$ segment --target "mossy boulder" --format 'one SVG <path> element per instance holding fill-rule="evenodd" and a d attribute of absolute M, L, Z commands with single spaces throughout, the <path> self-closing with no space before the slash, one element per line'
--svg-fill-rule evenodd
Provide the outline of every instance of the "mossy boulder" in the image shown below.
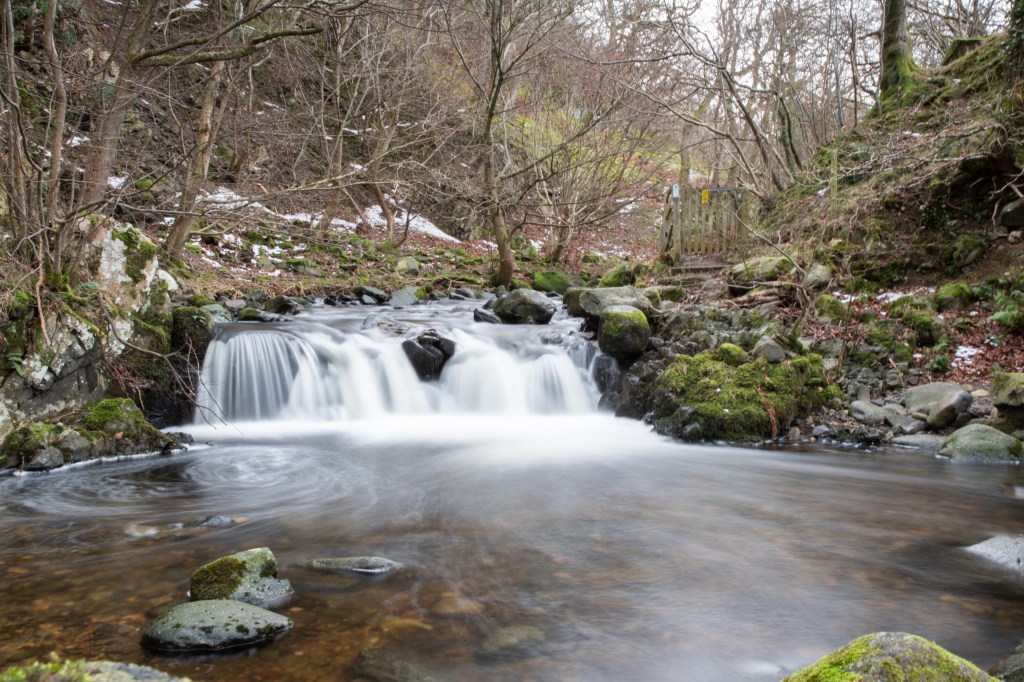
<path fill-rule="evenodd" d="M 964 659 L 958 657 L 934 643 L 919 636 L 903 633 L 880 632 L 863 636 L 828 654 L 813 664 L 785 678 L 784 682 L 996 682 L 996 680 Z"/>
<path fill-rule="evenodd" d="M 35 662 L 25 665 L 17 665 L 0 672 L 0 682 L 189 682 L 188 678 L 174 677 L 147 666 L 110 661 L 64 660 L 66 661 Z"/>
<path fill-rule="evenodd" d="M 990 426 L 979 424 L 970 424 L 950 434 L 938 452 L 939 456 L 947 457 L 955 461 L 976 462 L 1016 462 L 1020 459 L 1024 446 L 1021 441 Z"/>
<path fill-rule="evenodd" d="M 741 295 L 760 285 L 776 282 L 793 272 L 796 268 L 795 264 L 789 258 L 773 256 L 766 256 L 747 260 L 734 266 L 727 272 L 727 282 L 731 295 Z"/>
<path fill-rule="evenodd" d="M 144 647 L 158 651 L 183 652 L 217 651 L 259 644 L 270 640 L 290 630 L 294 623 L 288 618 L 253 605 L 231 600 L 206 600 L 180 604 L 171 608 L 160 616 L 145 629 L 141 641 Z"/>
<path fill-rule="evenodd" d="M 314 262 L 303 258 L 296 258 L 292 259 L 286 259 L 285 263 L 291 271 L 301 275 L 317 278 L 322 278 L 326 276 L 326 272 L 321 266 Z"/>
<path fill-rule="evenodd" d="M 1024 373 L 1000 373 L 993 376 L 991 396 L 993 404 L 999 411 L 1000 415 L 1017 428 L 1024 428 Z"/>
<path fill-rule="evenodd" d="M 647 275 L 648 267 L 644 264 L 622 263 L 615 266 L 600 278 L 598 286 L 603 288 L 631 286 Z"/>
<path fill-rule="evenodd" d="M 720 345 L 714 351 L 715 358 L 733 367 L 737 367 L 750 361 L 750 358 L 746 351 L 740 346 L 728 342 Z"/>
<path fill-rule="evenodd" d="M 202 356 L 212 339 L 215 325 L 211 314 L 203 309 L 190 306 L 183 306 L 174 310 L 172 320 L 171 344 L 174 350 L 190 350 Z"/>
<path fill-rule="evenodd" d="M 815 299 L 812 307 L 814 316 L 820 320 L 829 324 L 840 325 L 848 323 L 850 319 L 850 307 L 835 297 L 828 294 L 822 294 Z"/>
<path fill-rule="evenodd" d="M 942 287 L 934 294 L 933 299 L 936 310 L 940 312 L 949 311 L 962 311 L 967 307 L 972 298 L 972 292 L 970 287 L 962 281 L 958 281 L 946 285 Z"/>
<path fill-rule="evenodd" d="M 793 419 L 820 405 L 835 402 L 839 398 L 837 389 L 825 386 L 821 357 L 816 355 L 803 356 L 773 364 L 761 358 L 735 367 L 720 359 L 714 351 L 706 351 L 694 356 L 679 356 L 655 380 L 653 394 L 655 429 L 660 433 L 689 441 L 716 440 L 747 442 L 776 437 L 785 431 Z"/>
<path fill-rule="evenodd" d="M 598 330 L 598 340 L 600 349 L 607 354 L 621 361 L 627 361 L 634 358 L 644 351 L 651 337 L 651 330 L 647 319 L 642 310 L 623 304 L 606 307 L 600 319 Z"/>
<path fill-rule="evenodd" d="M 565 293 L 572 285 L 572 281 L 570 277 L 562 272 L 551 270 L 533 272 L 532 278 L 533 284 L 533 288 L 539 291 L 557 293 L 561 295 Z"/>
<path fill-rule="evenodd" d="M 946 323 L 931 307 L 931 301 L 926 298 L 907 296 L 895 300 L 888 304 L 887 308 L 892 315 L 901 320 L 912 333 L 914 345 L 918 347 L 932 347 L 949 338 L 949 329 Z"/>
<path fill-rule="evenodd" d="M 585 287 L 571 287 L 563 293 L 563 301 L 570 316 L 577 317 L 581 317 L 585 315 L 585 311 L 582 305 L 581 298 L 584 292 L 589 290 Z"/>
<path fill-rule="evenodd" d="M 409 255 L 398 260 L 395 266 L 395 270 L 397 274 L 402 275 L 414 276 L 419 274 L 421 269 L 421 265 L 417 259 Z"/>
<path fill-rule="evenodd" d="M 228 599 L 263 607 L 278 606 L 291 598 L 293 591 L 289 581 L 277 579 L 277 562 L 272 552 L 266 547 L 247 550 L 217 559 L 201 567 L 192 574 L 190 581 L 190 597 L 192 601 Z"/>
<path fill-rule="evenodd" d="M 6 437 L 0 450 L 0 466 L 17 468 L 28 471 L 47 471 L 63 465 L 100 457 L 159 451 L 175 446 L 177 441 L 148 424 L 140 409 L 130 399 L 107 399 L 85 407 L 78 415 L 67 420 L 66 425 L 40 422 L 23 425 Z"/>
<path fill-rule="evenodd" d="M 640 310 L 647 316 L 649 322 L 653 319 L 655 311 L 649 299 L 639 290 L 631 286 L 609 288 L 591 288 L 583 290 L 580 294 L 578 308 L 574 305 L 570 310 L 571 315 L 576 309 L 585 317 L 595 320 L 601 319 L 605 310 L 613 306 L 631 306 Z"/>

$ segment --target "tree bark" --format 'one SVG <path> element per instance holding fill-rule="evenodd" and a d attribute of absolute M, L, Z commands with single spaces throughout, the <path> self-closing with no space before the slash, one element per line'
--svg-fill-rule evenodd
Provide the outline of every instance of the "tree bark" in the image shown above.
<path fill-rule="evenodd" d="M 911 83 L 915 67 L 911 51 L 911 42 L 907 18 L 907 0 L 884 0 L 883 15 L 883 26 L 881 46 L 880 103 L 903 95 Z"/>

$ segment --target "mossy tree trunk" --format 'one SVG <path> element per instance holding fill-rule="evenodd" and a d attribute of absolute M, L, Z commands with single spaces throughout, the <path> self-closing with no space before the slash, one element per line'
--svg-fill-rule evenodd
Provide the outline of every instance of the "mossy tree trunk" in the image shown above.
<path fill-rule="evenodd" d="M 883 24 L 881 48 L 881 66 L 879 104 L 897 97 L 905 93 L 910 85 L 916 68 L 912 58 L 911 43 L 907 19 L 907 0 L 884 0 L 883 13 Z"/>
<path fill-rule="evenodd" d="M 1009 86 L 1014 96 L 1014 106 L 1017 111 L 1024 111 L 1024 0 L 1012 0 L 1010 7 L 1008 52 L 1005 69 L 1005 75 Z"/>

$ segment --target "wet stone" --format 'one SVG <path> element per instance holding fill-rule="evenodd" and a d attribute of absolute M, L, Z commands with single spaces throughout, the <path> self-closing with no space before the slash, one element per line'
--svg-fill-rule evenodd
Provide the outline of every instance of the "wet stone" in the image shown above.
<path fill-rule="evenodd" d="M 230 600 L 207 600 L 182 604 L 172 608 L 149 625 L 144 632 L 141 643 L 144 647 L 161 651 L 215 651 L 253 645 L 268 641 L 288 631 L 293 625 L 291 619 L 252 605 Z"/>
<path fill-rule="evenodd" d="M 407 660 L 401 652 L 390 648 L 374 648 L 360 650 L 353 668 L 355 673 L 376 682 L 436 682 L 434 678 L 425 673 L 416 665 Z"/>
<path fill-rule="evenodd" d="M 481 645 L 479 655 L 486 659 L 498 659 L 521 658 L 536 654 L 538 649 L 545 643 L 546 639 L 542 630 L 536 626 L 528 625 L 512 625 L 498 630 L 486 638 Z"/>
<path fill-rule="evenodd" d="M 279 606 L 287 602 L 293 595 L 293 590 L 289 581 L 278 579 L 276 559 L 268 548 L 255 548 L 217 559 L 199 568 L 192 576 L 190 582 L 190 596 L 193 601 L 228 599 L 263 607 Z"/>

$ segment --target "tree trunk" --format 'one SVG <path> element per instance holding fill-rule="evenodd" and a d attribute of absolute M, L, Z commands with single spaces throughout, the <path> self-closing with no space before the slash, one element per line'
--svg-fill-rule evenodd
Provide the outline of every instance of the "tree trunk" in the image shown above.
<path fill-rule="evenodd" d="M 136 61 L 141 53 L 145 37 L 152 25 L 158 0 L 144 0 L 141 5 L 132 32 L 125 45 L 123 63 L 111 85 L 112 93 L 110 103 L 101 116 L 89 163 L 84 174 L 82 204 L 87 205 L 102 202 L 107 189 L 107 182 L 112 170 L 126 110 L 138 94 L 139 76 Z"/>
<path fill-rule="evenodd" d="M 885 101 L 903 95 L 911 83 L 915 67 L 911 51 L 911 43 L 907 19 L 907 0 L 884 0 L 881 51 L 880 93 L 879 98 L 880 104 Z"/>
<path fill-rule="evenodd" d="M 207 176 L 212 153 L 216 127 L 214 112 L 225 63 L 221 61 L 213 64 L 204 92 L 198 123 L 198 129 L 192 161 L 188 169 L 178 209 L 179 212 L 169 231 L 164 247 L 167 254 L 172 257 L 178 257 L 190 233 L 194 219 L 193 212 L 198 195 Z"/>
<path fill-rule="evenodd" d="M 5 107 L 4 123 L 7 130 L 6 139 L 0 138 L 6 142 L 6 167 L 1 174 L 7 195 L 8 211 L 13 220 L 18 252 L 24 252 L 27 246 L 25 240 L 30 233 L 28 215 L 26 161 L 23 156 L 23 142 L 20 118 L 20 98 L 14 52 L 14 31 L 12 5 L 10 0 L 5 0 L 3 7 L 3 54 L 6 74 L 4 85 L 6 98 L 11 101 L 11 106 Z"/>
<path fill-rule="evenodd" d="M 514 266 L 514 256 L 504 210 L 501 204 L 498 191 L 494 160 L 495 154 L 493 141 L 488 146 L 484 156 L 483 168 L 484 190 L 490 223 L 494 237 L 498 247 L 499 263 L 498 275 L 496 284 L 506 286 L 511 282 Z"/>
<path fill-rule="evenodd" d="M 1024 84 L 1024 0 L 1011 0 L 1009 23 L 1009 37 L 1008 54 L 1005 69 L 1005 77 L 1010 88 L 1017 96 L 1014 100 L 1015 106 L 1018 111 L 1024 109 L 1024 105 L 1019 95 Z"/>

